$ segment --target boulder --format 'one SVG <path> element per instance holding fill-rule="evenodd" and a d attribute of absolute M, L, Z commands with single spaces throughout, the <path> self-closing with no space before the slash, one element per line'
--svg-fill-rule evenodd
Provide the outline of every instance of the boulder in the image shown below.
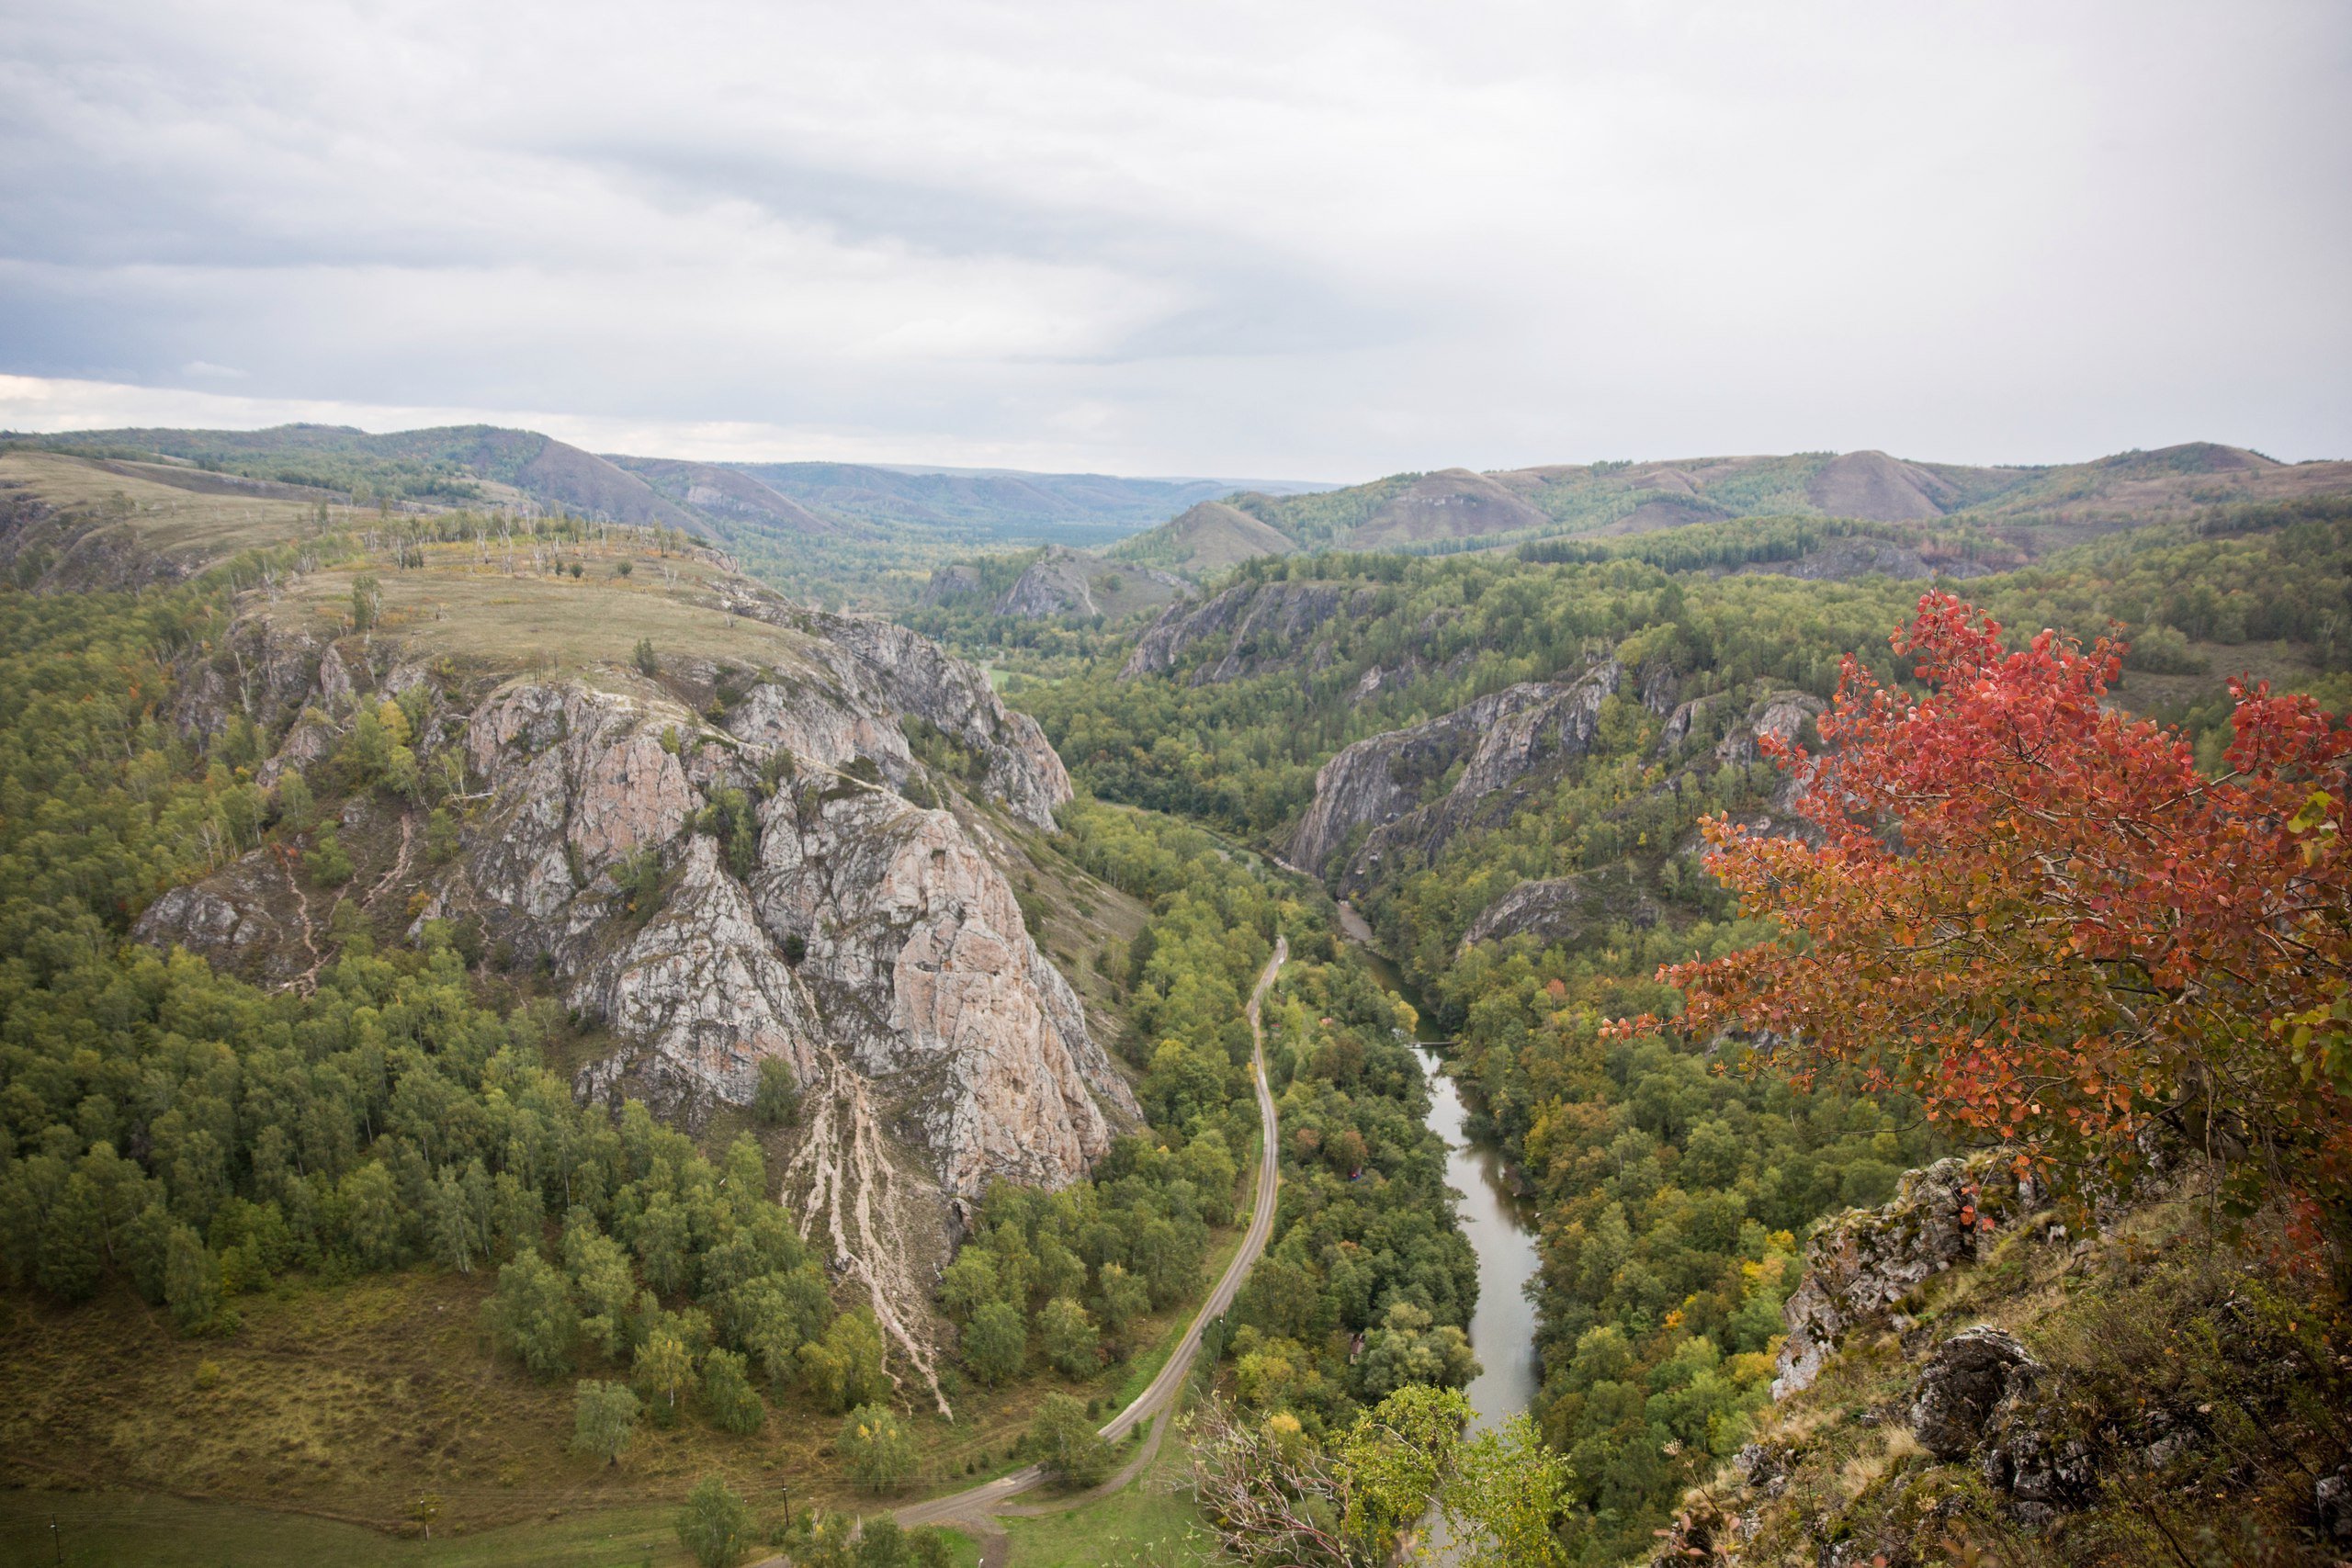
<path fill-rule="evenodd" d="M 1915 1386 L 1910 1413 L 1911 1425 L 1922 1446 L 1939 1460 L 1951 1461 L 1965 1457 L 1978 1447 L 1996 1408 L 2039 1376 L 2043 1368 L 2021 1342 L 2004 1331 L 1982 1325 L 1965 1330 L 1941 1343 L 1928 1359 Z"/>
<path fill-rule="evenodd" d="M 1782 1309 L 1786 1330 L 1772 1391 L 1775 1400 L 1809 1386 L 1853 1325 L 1889 1311 L 1927 1278 L 1975 1258 L 1987 1235 L 2025 1213 L 2040 1195 L 2030 1181 L 2019 1182 L 2007 1152 L 1996 1149 L 1945 1159 L 1903 1176 L 1893 1201 L 1875 1210 L 1851 1210 L 1823 1224 L 1808 1241 L 1804 1274 Z"/>

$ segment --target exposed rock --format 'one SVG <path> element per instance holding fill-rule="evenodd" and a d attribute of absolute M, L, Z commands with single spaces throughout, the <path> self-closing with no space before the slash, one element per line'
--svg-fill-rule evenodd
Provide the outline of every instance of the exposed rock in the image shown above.
<path fill-rule="evenodd" d="M 2314 1485 L 2314 1513 L 2322 1539 L 2334 1541 L 2352 1541 L 2352 1464 L 2347 1464 L 2321 1478 Z"/>
<path fill-rule="evenodd" d="M 1682 702 L 1674 708 L 1663 726 L 1657 750 L 1658 755 L 1664 756 L 1681 745 L 1690 735 L 1694 728 L 1702 725 L 1716 699 L 1702 697 Z"/>
<path fill-rule="evenodd" d="M 1671 665 L 1661 660 L 1652 660 L 1642 668 L 1639 682 L 1640 699 L 1645 709 L 1656 716 L 1666 717 L 1677 709 L 1679 678 Z"/>
<path fill-rule="evenodd" d="M 1624 672 L 1621 663 L 1607 660 L 1573 682 L 1524 682 L 1487 695 L 1453 712 L 1408 728 L 1371 737 L 1339 751 L 1317 773 L 1316 795 L 1291 839 L 1287 857 L 1320 874 L 1359 829 L 1365 833 L 1361 848 L 1340 871 L 1343 886 L 1360 886 L 1384 857 L 1407 850 L 1432 853 L 1453 835 L 1482 818 L 1493 797 L 1538 769 L 1583 757 L 1596 735 L 1601 705 L 1620 688 Z M 1445 795 L 1424 803 L 1426 794 L 1459 761 L 1462 774 Z"/>
<path fill-rule="evenodd" d="M 731 602 L 729 610 L 803 631 L 813 638 L 807 652 L 835 683 L 830 699 L 883 727 L 894 726 L 899 714 L 922 718 L 984 759 L 986 771 L 980 788 L 1029 825 L 1050 830 L 1056 810 L 1073 797 L 1067 771 L 1032 716 L 1007 709 L 980 671 L 906 627 L 876 619 L 789 607 L 767 599 Z"/>
<path fill-rule="evenodd" d="M 958 602 L 980 592 L 983 586 L 978 569 L 967 563 L 957 563 L 935 569 L 919 599 L 919 604 L 925 607 L 935 607 Z"/>
<path fill-rule="evenodd" d="M 1808 1241 L 1804 1277 L 1782 1308 L 1786 1333 L 1771 1393 L 1776 1400 L 1811 1385 L 1827 1358 L 1854 1325 L 1890 1309 L 1927 1278 L 1976 1257 L 1984 1239 L 1995 1227 L 2024 1214 L 2040 1196 L 2030 1182 L 2020 1183 L 2005 1152 L 1988 1149 L 1968 1156 L 1948 1158 L 1903 1176 L 1894 1199 L 1878 1210 L 1850 1210 L 1825 1223 Z"/>
<path fill-rule="evenodd" d="M 1065 547 L 1050 547 L 1017 578 L 994 607 L 997 615 L 1045 619 L 1091 616 L 1101 613 L 1091 592 L 1090 578 L 1096 560 Z"/>
<path fill-rule="evenodd" d="M 1638 888 L 1623 867 L 1615 867 L 1564 877 L 1522 883 L 1488 906 L 1473 922 L 1463 939 L 1463 945 L 1529 935 L 1545 943 L 1574 942 L 1609 925 L 1654 926 L 1664 915 L 1659 907 Z"/>
<path fill-rule="evenodd" d="M 580 1075 L 583 1092 L 639 1091 L 692 1120 L 715 1100 L 749 1101 L 763 1058 L 790 1060 L 810 1112 L 787 1162 L 786 1203 L 831 1242 L 837 1270 L 866 1284 L 878 1317 L 926 1378 L 933 1368 L 925 1318 L 930 1270 L 948 1239 L 949 1212 L 999 1177 L 1058 1186 L 1080 1179 L 1137 1111 L 1126 1086 L 1090 1032 L 1079 998 L 1030 938 L 999 860 L 1011 852 L 1001 824 L 924 772 L 900 726 L 910 716 L 933 726 L 972 759 L 961 783 L 1027 828 L 1047 829 L 1070 791 L 1066 773 L 1033 719 L 1005 710 L 981 673 L 901 626 L 807 611 L 750 593 L 727 606 L 801 634 L 731 702 L 720 732 L 657 682 L 632 674 L 517 678 L 447 712 L 437 696 L 417 745 L 461 756 L 471 806 L 456 862 L 418 877 L 418 818 L 352 802 L 379 856 L 399 845 L 390 868 L 345 894 L 379 908 L 415 895 L 416 919 L 461 919 L 516 958 L 548 963 L 568 1005 L 608 1022 L 627 1046 Z M 159 898 L 139 926 L 141 940 L 185 944 L 280 982 L 315 977 L 323 944 L 287 862 L 259 851 L 202 883 Z M 321 710 L 351 708 L 371 671 L 298 637 L 248 635 L 243 677 L 212 693 L 212 704 L 301 709 L 265 779 L 331 752 L 343 730 Z M 760 799 L 752 825 L 726 841 L 695 829 L 719 789 Z M 386 689 L 424 678 L 385 645 Z M 954 809 L 918 808 L 898 792 L 921 781 L 926 802 L 945 796 Z M 694 685 L 718 672 L 685 661 L 675 677 Z M 659 902 L 629 908 L 658 870 Z"/>
<path fill-rule="evenodd" d="M 2089 1447 L 2079 1438 L 2064 1432 L 2052 1418 L 2055 1407 L 2040 1398 L 2044 1379 L 2040 1368 L 2030 1361 L 2008 1369 L 2004 1393 L 1984 1425 L 1980 1468 L 1988 1484 L 2010 1495 L 2013 1513 L 2025 1523 L 2046 1523 L 2060 1510 L 2081 1506 L 2097 1493 L 2097 1467 Z"/>
<path fill-rule="evenodd" d="M 1805 723 L 1826 711 L 1827 704 L 1807 693 L 1787 691 L 1770 694 L 1755 701 L 1747 717 L 1726 734 L 1715 750 L 1718 761 L 1729 766 L 1745 766 L 1759 760 L 1763 754 L 1759 742 L 1768 738 L 1783 744 L 1795 742 Z"/>
<path fill-rule="evenodd" d="M 1239 583 L 1198 604 L 1178 604 L 1165 610 L 1141 637 L 1122 671 L 1123 680 L 1168 673 L 1202 642 L 1229 635 L 1232 640 L 1222 659 L 1203 664 L 1192 676 L 1193 685 L 1227 682 L 1279 666 L 1301 654 L 1305 641 L 1335 617 L 1369 603 L 1371 592 L 1329 582 Z"/>
<path fill-rule="evenodd" d="M 2016 1390 L 2028 1385 L 2042 1371 L 2040 1361 L 2012 1335 L 1986 1325 L 1962 1331 L 1939 1345 L 1922 1371 L 1915 1388 L 1910 1414 L 1914 1432 L 1923 1446 L 1939 1459 L 1951 1461 L 1975 1450 L 1996 1409 Z"/>

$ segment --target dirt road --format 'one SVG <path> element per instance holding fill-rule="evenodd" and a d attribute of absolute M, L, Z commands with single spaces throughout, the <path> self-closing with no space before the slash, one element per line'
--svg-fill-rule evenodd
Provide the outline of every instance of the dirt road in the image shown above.
<path fill-rule="evenodd" d="M 1032 1515 L 1066 1509 L 1124 1488 L 1155 1458 L 1179 1392 L 1192 1371 L 1205 1326 L 1228 1310 L 1272 1235 L 1279 1175 L 1278 1120 L 1269 1084 L 1260 1018 L 1261 1001 L 1287 958 L 1287 938 L 1278 938 L 1273 954 L 1256 983 L 1246 1010 L 1253 1036 L 1254 1083 L 1261 1123 L 1261 1152 L 1253 1214 L 1241 1246 L 1160 1371 L 1144 1392 L 1100 1429 L 1105 1439 L 1121 1440 L 1148 1418 L 1154 1426 L 1142 1449 L 1101 1487 L 1055 1504 L 1008 1509 L 1004 1505 L 1045 1480 L 1041 1467 L 1030 1466 L 972 1489 L 903 1507 L 895 1516 L 903 1526 L 947 1525 L 963 1529 L 981 1541 L 981 1568 L 1001 1568 L 1010 1544 L 996 1516 L 1001 1512 Z"/>

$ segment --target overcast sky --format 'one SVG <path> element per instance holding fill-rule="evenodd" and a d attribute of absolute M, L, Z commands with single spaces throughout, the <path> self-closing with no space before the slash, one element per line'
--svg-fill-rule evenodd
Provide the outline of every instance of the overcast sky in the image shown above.
<path fill-rule="evenodd" d="M 379 429 L 474 418 L 529 425 L 602 449 L 719 457 L 833 457 L 1339 480 L 1409 468 L 1870 446 L 1951 461 L 2057 461 L 2204 437 L 2294 457 L 2352 456 L 2352 7 L 2335 0 L 1911 5 L 1340 3 L 979 5 L 126 3 L 0 0 L 0 427 L 333 420 Z"/>

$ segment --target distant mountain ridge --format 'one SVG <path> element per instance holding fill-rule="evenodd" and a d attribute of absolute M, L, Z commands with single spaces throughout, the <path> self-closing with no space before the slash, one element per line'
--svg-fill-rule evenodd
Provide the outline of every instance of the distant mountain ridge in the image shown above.
<path fill-rule="evenodd" d="M 1216 479 L 1136 479 L 1098 474 L 1056 474 L 1010 470 L 931 469 L 891 465 L 798 462 L 715 465 L 731 468 L 816 512 L 880 523 L 894 523 L 967 532 L 978 536 L 1014 537 L 1054 530 L 1057 543 L 1104 544 L 1166 520 L 1200 502 L 1249 489 L 1245 481 Z M 1288 495 L 1310 491 L 1317 486 L 1257 482 L 1257 493 Z M 1062 536 L 1072 529 L 1091 530 L 1092 537 Z"/>
<path fill-rule="evenodd" d="M 1338 490 L 1288 496 L 1245 492 L 1201 507 L 1118 546 L 1119 558 L 1204 575 L 1254 556 L 1327 548 L 1439 552 L 1566 536 L 1619 536 L 1750 517 L 1811 515 L 1887 525 L 1975 526 L 2032 552 L 2119 526 L 2174 519 L 2211 505 L 2352 491 L 2352 462 L 2284 464 L 2242 447 L 2193 443 L 2052 467 L 1978 467 L 1912 461 L 1872 451 L 1547 466 L 1483 473 L 1459 468 L 1402 474 Z"/>
<path fill-rule="evenodd" d="M 326 493 L 450 504 L 474 503 L 572 512 L 631 524 L 659 524 L 728 537 L 745 527 L 791 540 L 852 545 L 912 533 L 960 545 L 1016 543 L 1107 544 L 1173 516 L 1205 500 L 1243 491 L 1283 498 L 1319 488 L 1290 481 L 1151 478 L 822 462 L 732 463 L 589 452 L 537 432 L 480 424 L 373 434 L 354 427 L 298 423 L 251 431 L 124 427 L 40 435 L 0 432 L 0 441 L 116 460 L 161 457 L 261 481 L 309 487 Z"/>

